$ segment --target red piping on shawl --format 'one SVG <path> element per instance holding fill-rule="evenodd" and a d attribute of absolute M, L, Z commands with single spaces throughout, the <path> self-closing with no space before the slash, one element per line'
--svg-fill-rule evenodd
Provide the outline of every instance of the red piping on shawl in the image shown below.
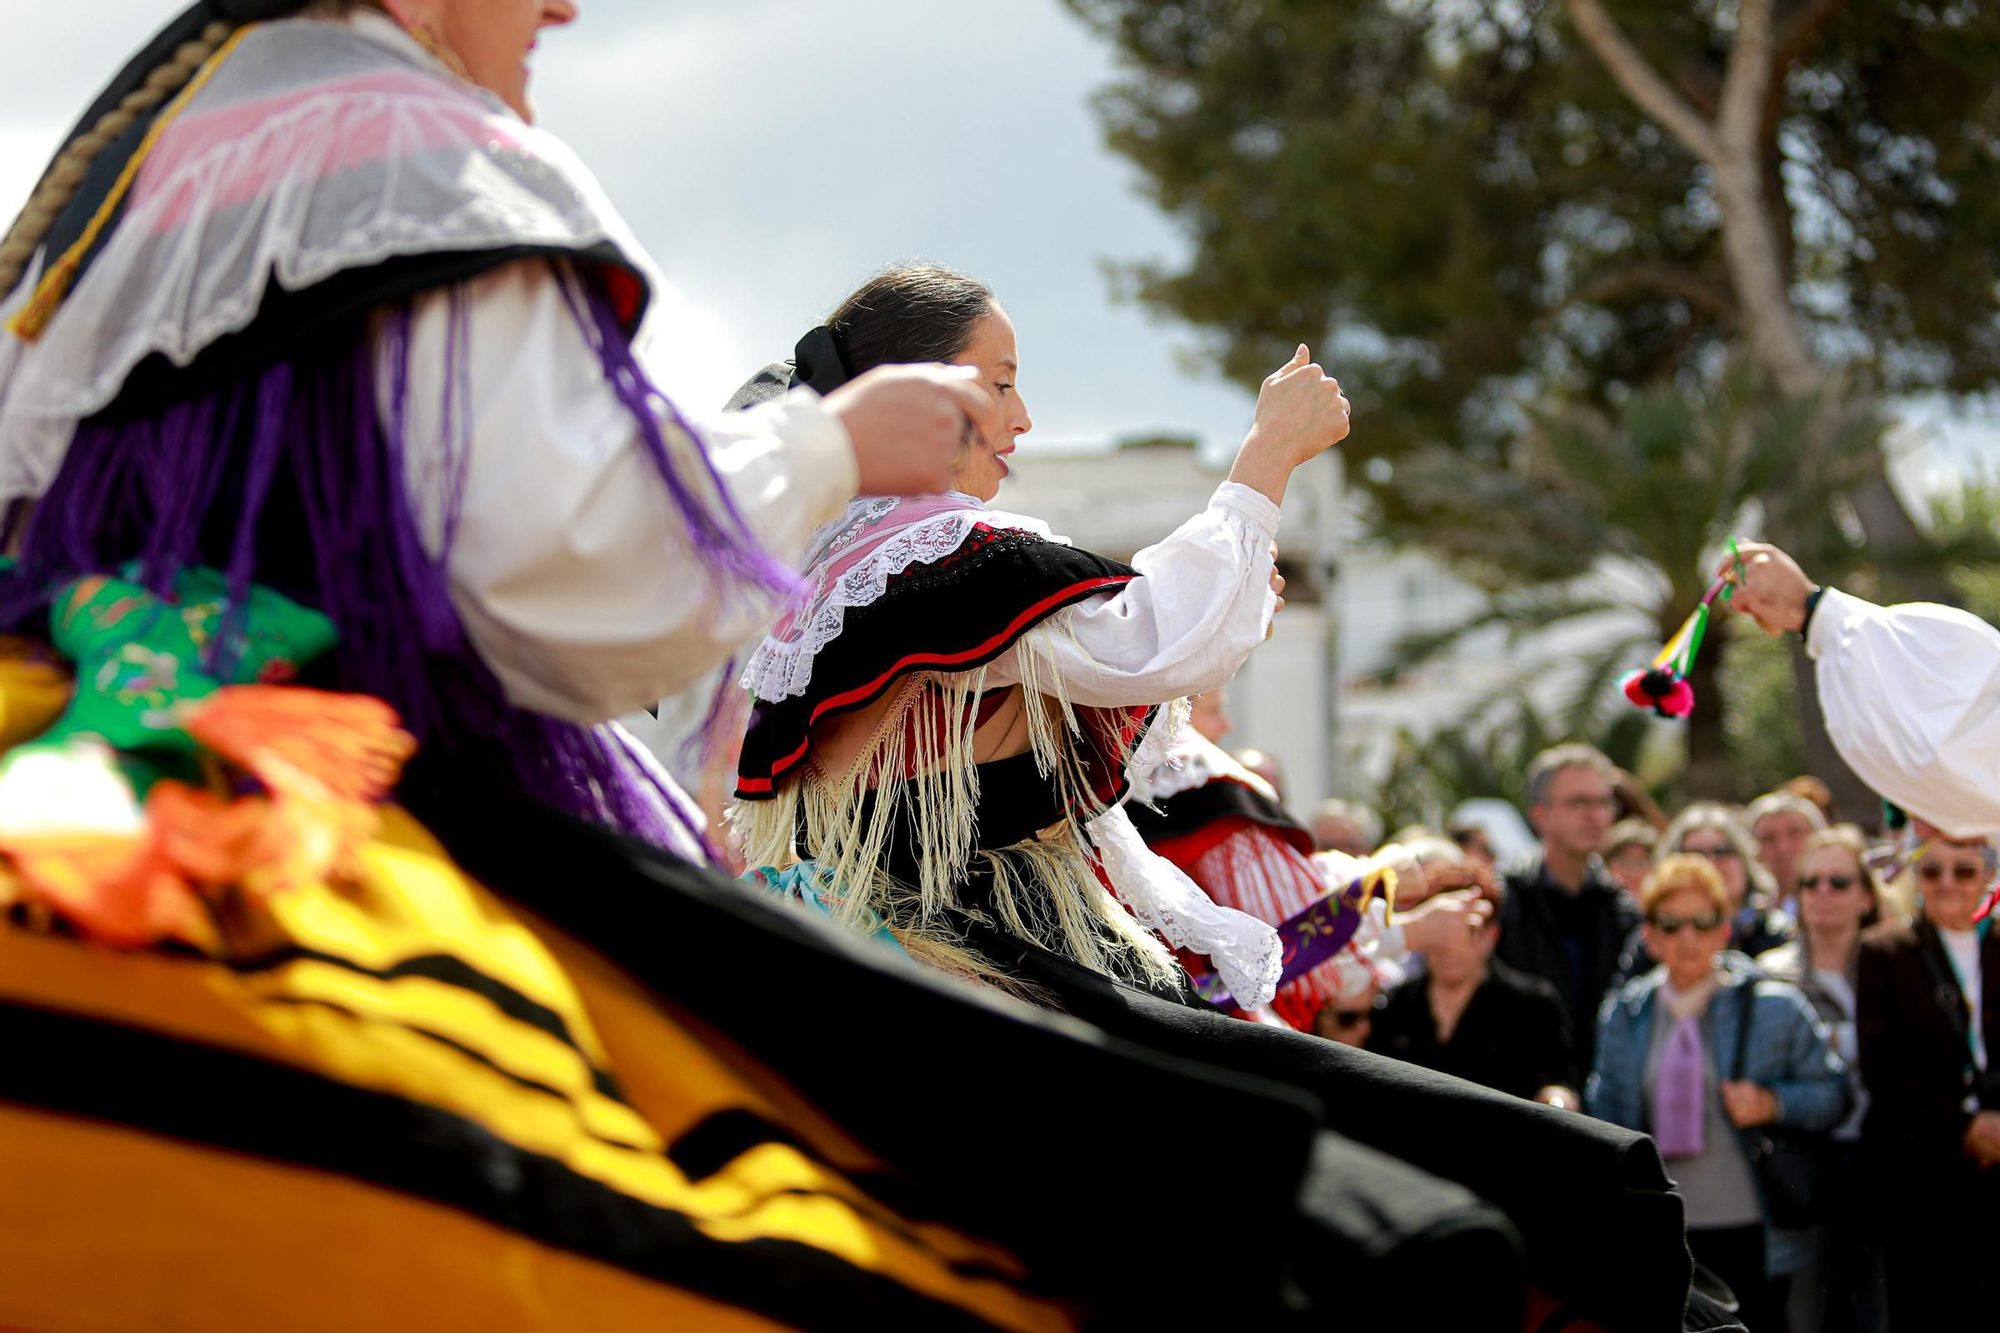
<path fill-rule="evenodd" d="M 1252 821 L 1246 816 L 1231 814 L 1210 821 L 1198 829 L 1158 840 L 1150 844 L 1151 850 L 1184 871 L 1189 871 L 1201 856 L 1238 832 L 1252 825 Z"/>
<path fill-rule="evenodd" d="M 898 675 L 918 667 L 939 667 L 957 665 L 997 649 L 1020 633 L 1025 627 L 1068 600 L 1130 582 L 1134 575 L 1117 575 L 1088 580 L 1051 595 L 1023 610 L 1005 629 L 975 647 L 952 654 L 914 654 L 903 657 L 873 681 L 824 700 L 814 707 L 806 723 L 808 732 L 829 712 L 866 703 Z M 770 777 L 739 777 L 737 788 L 739 794 L 774 791 L 776 781 L 799 763 L 810 749 L 810 734 L 797 749 L 774 764 Z"/>
<path fill-rule="evenodd" d="M 1275 825 L 1251 817 L 1232 813 L 1211 821 L 1204 828 L 1221 827 L 1224 833 L 1198 846 L 1187 854 L 1187 862 L 1180 861 L 1178 852 L 1170 853 L 1166 849 L 1198 836 L 1203 830 L 1198 829 L 1154 843 L 1154 849 L 1183 868 L 1229 833 L 1242 826 L 1253 824 L 1286 843 L 1302 855 L 1311 856 L 1316 850 L 1309 833 L 1299 828 Z M 1221 773 L 1209 778 L 1207 782 L 1226 782 L 1248 791 L 1262 800 L 1271 800 L 1269 793 L 1231 773 Z"/>

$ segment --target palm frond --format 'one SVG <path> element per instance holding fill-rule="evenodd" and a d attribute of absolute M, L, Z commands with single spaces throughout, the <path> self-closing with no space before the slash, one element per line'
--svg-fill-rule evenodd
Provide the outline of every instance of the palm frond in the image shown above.
<path fill-rule="evenodd" d="M 1377 676 L 1394 677 L 1430 662 L 1479 632 L 1496 628 L 1505 629 L 1510 643 L 1517 643 L 1525 636 L 1561 622 L 1589 616 L 1613 613 L 1627 609 L 1624 604 L 1602 595 L 1575 592 L 1564 588 L 1537 588 L 1490 598 L 1482 607 L 1458 621 L 1433 629 L 1412 632 L 1399 637 L 1391 647 L 1389 662 Z"/>
<path fill-rule="evenodd" d="M 1613 682 L 1636 666 L 1644 663 L 1657 646 L 1653 639 L 1635 635 L 1619 635 L 1611 639 L 1593 656 L 1586 659 L 1570 701 L 1563 711 L 1565 729 L 1572 734 L 1586 734 L 1596 731 L 1601 724 Z"/>

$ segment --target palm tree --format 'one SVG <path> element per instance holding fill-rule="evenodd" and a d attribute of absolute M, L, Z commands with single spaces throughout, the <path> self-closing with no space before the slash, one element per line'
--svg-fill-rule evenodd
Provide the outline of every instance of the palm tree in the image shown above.
<path fill-rule="evenodd" d="M 1535 754 L 1566 739 L 1586 738 L 1622 769 L 1638 772 L 1645 735 L 1645 718 L 1635 711 L 1613 717 L 1601 727 L 1578 729 L 1568 717 L 1546 715 L 1525 692 L 1515 687 L 1481 701 L 1465 720 L 1421 737 L 1406 728 L 1398 734 L 1386 776 L 1380 785 L 1377 801 L 1389 828 L 1441 822 L 1465 801 L 1484 798 L 1503 799 L 1526 811 L 1525 773 Z"/>
<path fill-rule="evenodd" d="M 1573 697 L 1563 712 L 1570 735 L 1597 731 L 1608 707 L 1624 707 L 1611 683 L 1645 661 L 1697 606 L 1731 533 L 1773 533 L 1823 576 L 1843 580 L 1862 565 L 1880 581 L 1917 568 L 1935 578 L 1939 559 L 1963 564 L 2000 562 L 2000 543 L 1991 532 L 1959 532 L 1906 554 L 1862 553 L 1846 537 L 1844 498 L 1878 469 L 1884 422 L 1869 400 L 1826 392 L 1793 397 L 1778 395 L 1741 367 L 1728 371 L 1709 389 L 1658 388 L 1630 394 L 1611 411 L 1579 404 L 1534 410 L 1510 456 L 1483 463 L 1441 448 L 1422 453 L 1398 472 L 1399 512 L 1384 514 L 1384 536 L 1430 548 L 1487 594 L 1483 607 L 1459 623 L 1400 640 L 1390 671 L 1402 671 L 1456 648 L 1477 632 L 1504 627 L 1511 643 L 1558 623 L 1596 623 L 1604 631 L 1577 664 Z M 1687 725 L 1685 787 L 1693 794 L 1740 799 L 1724 739 L 1714 648 L 1698 657 L 1691 678 L 1700 703 Z M 1631 632 L 1634 610 L 1643 616 L 1644 633 Z"/>

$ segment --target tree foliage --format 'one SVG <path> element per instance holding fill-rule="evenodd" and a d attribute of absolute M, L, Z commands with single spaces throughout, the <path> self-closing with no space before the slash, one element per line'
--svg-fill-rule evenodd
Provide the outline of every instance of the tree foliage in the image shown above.
<path fill-rule="evenodd" d="M 1724 258 L 1712 171 L 1622 90 L 1555 0 L 1066 0 L 1120 51 L 1125 77 L 1100 98 L 1110 143 L 1142 169 L 1147 188 L 1194 242 L 1187 264 L 1133 263 L 1122 274 L 1138 298 L 1201 329 L 1214 364 L 1247 384 L 1284 359 L 1300 336 L 1319 335 L 1357 390 L 1357 437 L 1390 456 L 1427 443 L 1496 454 L 1520 424 L 1515 402 L 1557 395 L 1607 402 L 1629 386 L 1714 379 L 1741 330 L 1743 300 Z M 1779 0 L 1762 144 L 1783 277 L 1813 353 L 1824 365 L 1862 373 L 1884 392 L 1980 389 L 2000 382 L 2000 335 L 1992 261 L 2000 239 L 2000 8 L 1988 4 Z M 1714 112 L 1735 34 L 1736 3 L 1606 0 L 1600 7 L 1689 107 Z"/>
<path fill-rule="evenodd" d="M 1572 719 L 1543 713 L 1524 693 L 1488 700 L 1470 720 L 1421 737 L 1406 730 L 1398 735 L 1388 773 L 1379 790 L 1377 803 L 1390 829 L 1413 824 L 1439 824 L 1464 801 L 1497 797 L 1526 810 L 1525 772 L 1535 755 L 1552 745 L 1581 737 L 1589 740 L 1624 770 L 1640 772 L 1648 727 L 1637 712 L 1614 717 L 1595 729 L 1579 730 Z"/>
<path fill-rule="evenodd" d="M 1492 597 L 1481 623 L 1521 626 L 1579 599 L 1578 575 L 1605 562 L 1651 568 L 1661 587 L 1636 601 L 1670 629 L 1702 583 L 1701 553 L 1756 500 L 1763 532 L 1790 547 L 1817 573 L 1870 592 L 1949 595 L 1943 569 L 1965 586 L 1993 556 L 1993 533 L 1926 534 L 1888 483 L 1871 401 L 1924 390 L 1960 395 L 2000 385 L 2000 95 L 2000 7 L 1965 0 L 1233 0 L 1065 0 L 1119 50 L 1124 76 L 1099 99 L 1108 136 L 1193 243 L 1186 263 L 1132 262 L 1118 270 L 1130 294 L 1200 330 L 1214 365 L 1247 384 L 1308 336 L 1345 378 L 1357 406 L 1356 443 L 1395 464 L 1367 472 L 1387 534 L 1436 549 Z M 1695 789 L 1723 795 L 1721 709 L 1698 711 L 1689 744 Z M 1851 800 L 1858 795 L 1808 702 L 1801 731 L 1804 760 Z M 1774 696 L 1773 656 L 1740 650 L 1727 679 Z M 1789 755 L 1786 729 L 1737 725 L 1736 738 L 1775 737 L 1760 765 Z"/>
<path fill-rule="evenodd" d="M 2000 540 L 2000 474 L 1990 473 L 1969 479 L 1956 494 L 1941 499 L 1932 509 L 1933 532 L 1945 554 L 1946 576 L 1959 605 L 2000 627 L 2000 565 L 1981 559 L 1976 552 Z"/>
<path fill-rule="evenodd" d="M 1628 707 L 1611 685 L 1622 672 L 1636 668 L 1695 610 L 1730 535 L 1763 532 L 1776 522 L 1798 530 L 1876 461 L 1880 424 L 1865 404 L 1773 396 L 1738 366 L 1709 388 L 1648 390 L 1628 395 L 1613 412 L 1583 405 L 1533 410 L 1519 444 L 1501 461 L 1486 461 L 1434 446 L 1419 448 L 1403 468 L 1403 490 L 1424 519 L 1391 521 L 1390 534 L 1421 540 L 1488 590 L 1487 604 L 1464 622 L 1400 641 L 1394 668 L 1404 670 L 1490 626 L 1505 626 L 1515 636 L 1621 609 L 1641 613 L 1650 628 L 1641 638 L 1619 629 L 1604 637 L 1576 673 L 1576 694 L 1562 709 L 1578 735 L 1602 726 L 1606 711 Z M 1742 784 L 1742 750 L 1725 728 L 1719 638 L 1696 662 L 1693 680 L 1700 703 L 1687 728 L 1688 787 L 1702 795 L 1733 798 Z M 1858 556 L 1832 521 L 1820 521 L 1799 554 L 1816 571 L 1851 571 Z M 1950 537 L 1961 557 L 2000 561 L 2000 541 L 1968 531 Z M 1873 569 L 1898 571 L 1884 551 Z"/>

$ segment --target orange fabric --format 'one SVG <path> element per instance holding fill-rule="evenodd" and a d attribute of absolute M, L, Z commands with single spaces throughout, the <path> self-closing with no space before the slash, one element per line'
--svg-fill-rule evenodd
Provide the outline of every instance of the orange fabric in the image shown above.
<path fill-rule="evenodd" d="M 477 1329 L 484 1333 L 699 1329 L 723 1333 L 768 1333 L 781 1327 L 754 1314 L 535 1243 L 453 1209 L 344 1178 L 0 1104 L 0 1238 L 8 1278 L 0 1284 L 0 1325 L 35 1333 L 98 1333 L 166 1329 L 182 1333 L 238 1333 L 242 1330 L 335 1333 Z"/>
<path fill-rule="evenodd" d="M 306 1069 L 334 1080 L 406 1098 L 476 1122 L 507 1142 L 639 1201 L 679 1212 L 714 1241 L 783 1240 L 808 1245 L 1005 1329 L 1053 1333 L 1074 1325 L 1071 1311 L 1017 1290 L 1022 1267 L 1001 1248 L 932 1223 L 907 1221 L 862 1191 L 845 1173 L 876 1165 L 863 1151 L 736 1048 L 658 1006 L 597 956 L 520 915 L 462 875 L 406 813 L 390 807 L 381 837 L 362 849 L 357 880 L 337 888 L 318 885 L 270 900 L 244 918 L 272 947 L 289 943 L 354 962 L 348 967 L 312 955 L 242 973 L 204 959 L 111 949 L 0 926 L 0 997 Z M 824 1151 L 831 1167 L 782 1142 L 754 1146 L 699 1182 L 688 1180 L 663 1149 L 720 1110 L 748 1109 Z M 459 958 L 560 1015 L 572 1040 L 515 1019 L 478 991 L 430 976 L 395 973 L 396 962 L 443 953 Z M 163 1219 L 181 1186 L 139 1174 L 130 1205 L 166 1232 L 193 1226 Z M 0 1252 L 17 1261 L 16 1232 L 39 1215 L 9 1182 L 0 1186 Z M 68 1244 L 108 1270 L 124 1264 L 120 1250 L 68 1220 Z M 0 1299 L 0 1318 L 36 1329 L 159 1327 L 159 1322 L 36 1323 Z M 281 1318 L 260 1325 L 219 1316 L 183 1327 L 319 1327 Z M 270 1165 L 273 1195 L 314 1173 Z M 626 1087 L 622 1101 L 596 1087 L 598 1068 L 609 1068 Z M 141 1132 L 119 1131 L 136 1155 L 167 1147 Z M 38 1158 L 39 1146 L 15 1141 L 0 1153 L 0 1176 L 9 1172 L 10 1153 Z M 982 1265 L 1009 1278 L 986 1278 L 953 1271 L 960 1262 Z M 541 1248 L 515 1237 L 499 1253 L 539 1254 Z M 164 1234 L 134 1242 L 170 1250 L 179 1242 Z M 302 1304 L 319 1299 L 317 1286 L 291 1293 Z M 189 1205 L 220 1208 L 227 1197 Z M 448 1327 L 478 1326 L 454 1316 Z"/>

